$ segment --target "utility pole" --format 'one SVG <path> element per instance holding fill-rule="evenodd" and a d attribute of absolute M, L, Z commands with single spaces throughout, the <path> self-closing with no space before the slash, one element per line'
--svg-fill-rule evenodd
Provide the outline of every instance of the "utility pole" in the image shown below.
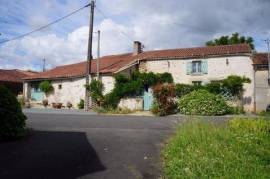
<path fill-rule="evenodd" d="M 88 46 L 87 58 L 86 69 L 86 85 L 89 85 L 89 77 L 91 74 L 91 60 L 93 59 L 92 54 L 92 46 L 93 32 L 93 28 L 94 14 L 95 2 L 93 1 L 91 1 L 90 6 L 90 16 L 89 29 Z M 85 97 L 84 106 L 84 110 L 88 111 L 89 109 L 89 100 L 90 92 L 87 87 L 86 89 L 85 87 Z"/>
<path fill-rule="evenodd" d="M 98 32 L 98 38 L 97 53 L 97 59 L 96 63 L 97 67 L 97 80 L 99 80 L 99 67 L 100 53 L 100 30 L 98 30 L 97 34 Z"/>
<path fill-rule="evenodd" d="M 43 72 L 45 72 L 46 68 L 45 70 L 46 60 L 44 57 L 43 62 Z"/>
<path fill-rule="evenodd" d="M 268 82 L 270 85 L 270 39 L 268 38 L 269 39 L 263 40 L 266 42 L 268 50 Z"/>

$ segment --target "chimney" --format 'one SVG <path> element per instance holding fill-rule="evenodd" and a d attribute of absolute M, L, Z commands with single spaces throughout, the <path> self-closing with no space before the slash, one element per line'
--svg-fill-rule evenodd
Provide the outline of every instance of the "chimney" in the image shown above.
<path fill-rule="evenodd" d="M 133 51 L 133 55 L 137 55 L 141 53 L 142 53 L 142 46 L 141 42 L 137 41 L 134 41 L 134 45 L 133 49 L 134 47 Z"/>

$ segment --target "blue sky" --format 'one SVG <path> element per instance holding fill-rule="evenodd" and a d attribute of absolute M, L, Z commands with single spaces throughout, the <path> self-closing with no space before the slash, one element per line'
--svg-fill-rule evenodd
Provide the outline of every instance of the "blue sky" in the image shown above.
<path fill-rule="evenodd" d="M 146 0 L 97 0 L 97 8 L 105 14 L 107 18 L 103 17 L 96 8 L 95 15 L 94 31 L 101 30 L 101 54 L 105 55 L 129 52 L 132 50 L 132 40 L 140 40 L 145 46 L 146 50 L 203 46 L 205 42 L 221 35 L 229 35 L 234 32 L 239 32 L 243 35 L 250 36 L 254 38 L 257 51 L 266 51 L 266 45 L 261 39 L 270 38 L 270 23 L 269 21 L 270 13 L 269 9 L 270 5 L 270 0 L 188 0 Z M 0 68 L 14 68 L 38 70 L 42 69 L 42 59 L 45 58 L 47 62 L 47 68 L 51 68 L 58 65 L 73 63 L 86 59 L 87 36 L 89 19 L 89 9 L 87 8 L 74 15 L 50 27 L 19 40 L 9 42 L 0 45 Z M 14 37 L 30 31 L 50 22 L 75 10 L 87 4 L 89 0 L 0 0 L 0 41 Z M 94 36 L 94 55 L 96 52 L 96 36 Z"/>

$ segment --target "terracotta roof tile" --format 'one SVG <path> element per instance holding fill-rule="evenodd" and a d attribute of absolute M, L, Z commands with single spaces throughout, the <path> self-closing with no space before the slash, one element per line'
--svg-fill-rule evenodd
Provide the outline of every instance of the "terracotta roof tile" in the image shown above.
<path fill-rule="evenodd" d="M 17 70 L 17 69 L 12 70 L 8 70 L 0 69 L 0 81 L 17 82 L 22 82 L 24 77 L 25 78 L 26 78 L 31 76 L 37 73 L 34 72 L 28 71 Z"/>
<path fill-rule="evenodd" d="M 165 59 L 172 58 L 195 58 L 213 56 L 228 55 L 243 54 L 247 54 L 251 53 L 251 48 L 246 44 L 242 44 L 238 45 L 234 45 L 218 46 L 209 47 L 187 48 L 177 49 L 163 50 L 149 51 L 143 52 L 137 55 L 134 55 L 131 53 L 117 55 L 105 56 L 100 58 L 100 73 L 111 73 L 115 72 L 129 64 L 137 60 Z M 25 78 L 26 80 L 37 79 L 43 79 L 64 78 L 84 76 L 86 70 L 85 63 L 87 62 L 81 62 L 75 64 L 60 66 L 45 72 L 39 73 L 33 76 Z M 91 64 L 91 72 L 96 74 L 96 60 L 94 59 Z"/>
<path fill-rule="evenodd" d="M 266 53 L 258 53 L 254 55 L 253 58 L 253 64 L 256 65 L 268 65 L 268 54 Z"/>

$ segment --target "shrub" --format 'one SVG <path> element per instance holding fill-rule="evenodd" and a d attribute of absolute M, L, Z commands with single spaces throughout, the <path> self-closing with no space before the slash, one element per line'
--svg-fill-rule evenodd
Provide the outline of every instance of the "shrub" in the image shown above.
<path fill-rule="evenodd" d="M 137 96 L 142 95 L 143 91 L 147 88 L 157 84 L 158 83 L 173 82 L 173 79 L 170 73 L 157 74 L 151 73 L 153 72 L 147 73 L 141 73 L 137 71 L 131 74 L 131 77 L 128 77 L 122 74 L 118 74 L 114 75 L 115 81 L 114 89 L 108 94 L 104 96 L 104 106 L 102 107 L 109 108 L 117 108 L 118 104 L 119 103 L 121 98 L 129 96 Z"/>
<path fill-rule="evenodd" d="M 0 140 L 17 139 L 15 138 L 21 137 L 26 134 L 25 133 L 26 129 L 26 125 L 25 123 L 26 117 L 22 112 L 21 107 L 16 98 L 6 87 L 2 86 L 0 86 Z"/>
<path fill-rule="evenodd" d="M 49 81 L 44 81 L 40 83 L 39 86 L 40 90 L 47 94 L 48 93 L 53 91 L 54 89 L 52 85 Z"/>
<path fill-rule="evenodd" d="M 104 88 L 104 86 L 102 82 L 98 80 L 94 80 L 92 81 L 91 81 L 90 85 L 86 87 L 89 89 L 90 93 L 90 95 L 95 102 L 96 102 L 99 107 L 104 100 L 103 92 Z"/>
<path fill-rule="evenodd" d="M 188 94 L 198 88 L 197 86 L 186 84 L 176 84 L 175 86 L 176 96 L 180 98 L 185 95 Z"/>
<path fill-rule="evenodd" d="M 175 100 L 176 95 L 175 94 L 175 87 L 173 84 L 169 84 L 165 83 L 166 84 L 159 84 L 153 87 L 153 93 L 155 100 L 151 110 L 153 113 L 159 116 L 163 116 L 171 114 L 176 113 L 177 107 Z"/>
<path fill-rule="evenodd" d="M 164 170 L 165 178 L 263 178 L 269 178 L 270 173 L 269 169 L 270 159 L 270 142 L 269 138 L 270 120 L 254 119 L 235 119 L 230 121 L 229 120 L 229 125 L 216 125 L 212 123 L 200 120 L 189 120 L 179 126 L 175 136 L 170 140 L 162 152 L 164 161 Z"/>
<path fill-rule="evenodd" d="M 222 88 L 233 96 L 240 98 L 242 97 L 242 92 L 243 94 L 244 88 L 243 90 L 244 83 L 249 83 L 252 81 L 249 78 L 233 75 L 229 76 L 226 79 L 222 80 Z"/>
<path fill-rule="evenodd" d="M 171 74 L 167 72 L 164 73 L 158 74 L 157 73 L 158 78 L 158 82 L 161 83 L 173 83 L 173 78 Z"/>
<path fill-rule="evenodd" d="M 215 115 L 222 115 L 230 113 L 231 109 L 227 104 L 226 102 L 221 96 L 210 93 L 208 91 L 204 90 L 198 90 L 190 93 L 186 95 L 179 99 L 178 107 L 180 111 L 180 113 L 190 115 L 210 115 L 208 116 Z"/>
<path fill-rule="evenodd" d="M 79 109 L 84 109 L 84 100 L 82 99 L 80 99 L 80 101 L 77 105 Z"/>

